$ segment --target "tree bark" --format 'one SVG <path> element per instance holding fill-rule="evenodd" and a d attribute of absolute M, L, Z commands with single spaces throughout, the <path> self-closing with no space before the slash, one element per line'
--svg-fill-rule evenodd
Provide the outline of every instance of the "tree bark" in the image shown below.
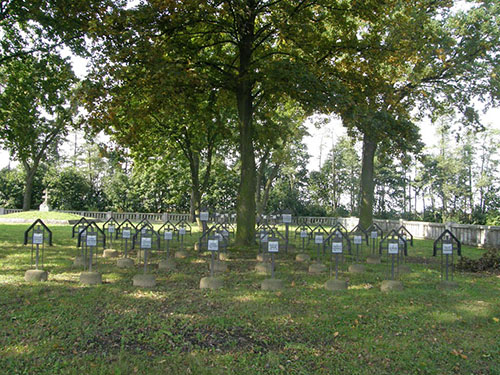
<path fill-rule="evenodd" d="M 255 16 L 254 12 L 256 5 L 254 1 L 248 1 L 246 13 L 240 20 L 239 30 L 241 34 L 239 46 L 239 67 L 238 76 L 236 84 L 236 94 L 239 122 L 239 141 L 241 168 L 237 204 L 237 220 L 236 243 L 241 246 L 246 246 L 253 245 L 255 241 L 256 205 L 255 201 L 256 187 L 256 175 L 255 154 L 253 142 L 254 136 L 253 113 L 253 98 L 252 91 L 254 82 L 252 77 L 251 66 L 254 38 L 255 20 Z"/>
<path fill-rule="evenodd" d="M 200 188 L 199 171 L 200 167 L 199 156 L 196 152 L 191 152 L 189 160 L 191 176 L 191 184 L 190 207 L 190 222 L 195 222 L 196 221 L 201 203 L 201 196 L 202 194 Z"/>
<path fill-rule="evenodd" d="M 23 211 L 29 211 L 31 207 L 32 197 L 34 178 L 36 171 L 35 169 L 31 168 L 32 169 L 28 168 L 25 167 L 26 176 L 25 181 L 25 188 L 23 198 Z"/>
<path fill-rule="evenodd" d="M 240 156 L 241 162 L 240 183 L 238 192 L 237 209 L 237 223 L 236 244 L 245 246 L 254 244 L 255 239 L 255 224 L 256 216 L 255 211 L 256 207 L 255 203 L 256 181 L 255 159 L 254 155 L 253 136 L 254 131 L 252 120 L 252 97 L 250 87 L 244 87 L 239 90 L 237 95 L 239 116 L 240 120 Z"/>
<path fill-rule="evenodd" d="M 359 226 L 364 229 L 366 229 L 372 224 L 373 220 L 374 183 L 374 158 L 377 146 L 377 143 L 371 139 L 365 134 L 363 140 L 362 165 L 361 177 L 360 210 Z"/>

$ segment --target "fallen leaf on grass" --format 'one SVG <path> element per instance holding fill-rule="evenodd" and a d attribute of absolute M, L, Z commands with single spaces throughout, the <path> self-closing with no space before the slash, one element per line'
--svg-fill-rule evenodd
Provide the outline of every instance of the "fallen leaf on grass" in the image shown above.
<path fill-rule="evenodd" d="M 466 358 L 467 360 L 468 356 L 464 354 L 463 355 L 463 350 L 456 351 L 458 350 L 454 349 L 451 353 L 456 356 L 459 357 L 460 357 L 465 360 Z"/>
<path fill-rule="evenodd" d="M 496 323 L 498 323 L 500 320 L 499 318 L 493 317 L 493 321 Z"/>

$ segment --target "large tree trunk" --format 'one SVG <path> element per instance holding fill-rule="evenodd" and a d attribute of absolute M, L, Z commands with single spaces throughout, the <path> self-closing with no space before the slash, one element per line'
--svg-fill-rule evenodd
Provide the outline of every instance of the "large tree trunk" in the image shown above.
<path fill-rule="evenodd" d="M 190 221 L 194 222 L 197 220 L 201 203 L 201 196 L 202 194 L 200 189 L 199 170 L 200 168 L 199 155 L 193 151 L 189 160 L 190 164 L 191 182 L 190 208 Z"/>
<path fill-rule="evenodd" d="M 363 141 L 362 165 L 361 178 L 360 211 L 359 226 L 364 229 L 366 229 L 372 224 L 373 220 L 374 183 L 374 158 L 377 146 L 377 143 L 365 135 Z"/>
<path fill-rule="evenodd" d="M 250 67 L 254 34 L 254 19 L 251 15 L 243 27 L 243 38 L 239 49 L 240 53 L 240 57 L 239 78 L 236 91 L 240 132 L 239 139 L 241 167 L 240 180 L 237 203 L 237 223 L 236 244 L 245 246 L 252 245 L 255 241 L 256 203 L 255 204 L 256 184 L 256 174 L 255 155 L 253 141 L 254 137 L 253 114 L 253 101 L 252 90 L 253 84 Z"/>
<path fill-rule="evenodd" d="M 236 243 L 240 245 L 250 245 L 254 243 L 255 239 L 255 224 L 256 216 L 255 212 L 256 206 L 255 202 L 256 182 L 256 176 L 253 140 L 252 103 L 251 89 L 249 85 L 243 85 L 244 87 L 239 90 L 237 95 L 240 125 L 240 150 L 241 166 L 240 181 L 237 204 L 237 224 Z"/>
<path fill-rule="evenodd" d="M 32 196 L 33 188 L 34 178 L 36 171 L 34 168 L 27 168 L 25 167 L 26 176 L 25 181 L 25 186 L 23 198 L 23 211 L 29 211 L 31 207 Z"/>

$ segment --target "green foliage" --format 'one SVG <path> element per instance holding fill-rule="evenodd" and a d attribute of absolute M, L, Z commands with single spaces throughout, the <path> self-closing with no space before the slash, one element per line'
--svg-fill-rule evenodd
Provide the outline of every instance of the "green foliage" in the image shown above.
<path fill-rule="evenodd" d="M 0 206 L 19 209 L 23 207 L 24 188 L 26 179 L 26 173 L 22 167 L 20 166 L 13 169 L 4 168 L 0 170 Z M 39 205 L 43 202 L 43 191 L 45 188 L 44 181 L 44 177 L 47 171 L 47 165 L 41 165 L 34 176 L 32 192 L 33 195 L 32 200 L 31 209 L 38 209 Z"/>
<path fill-rule="evenodd" d="M 69 62 L 55 54 L 41 57 L 26 56 L 22 59 L 11 60 L 0 68 L 0 84 L 3 88 L 0 94 L 0 105 L 2 109 L 0 113 L 0 121 L 5 125 L 0 130 L 0 146 L 10 151 L 11 155 L 24 164 L 34 165 L 44 155 L 49 146 L 56 147 L 58 142 L 65 132 L 71 118 L 71 113 L 68 109 L 68 102 L 70 90 L 75 81 Z"/>
<path fill-rule="evenodd" d="M 69 99 L 72 87 L 76 79 L 67 60 L 55 54 L 47 54 L 42 56 L 26 55 L 22 58 L 12 59 L 0 66 L 0 109 L 0 121 L 3 125 L 0 129 L 0 147 L 8 150 L 11 155 L 19 161 L 25 172 L 23 207 L 24 211 L 30 209 L 32 204 L 33 180 L 41 163 L 47 160 L 48 154 L 57 154 L 57 147 L 65 135 L 72 119 L 73 108 L 70 106 Z"/>
<path fill-rule="evenodd" d="M 2 37 L 0 45 L 0 66 L 12 60 L 32 54 L 40 54 L 52 53 L 63 45 L 72 48 L 73 52 L 81 53 L 85 52 L 85 32 L 98 25 L 97 19 L 106 14 L 110 6 L 118 1 L 98 0 L 31 0 L 29 1 L 3 1 L 1 5 L 0 20 L 0 33 Z"/>
<path fill-rule="evenodd" d="M 45 177 L 44 181 L 48 187 L 50 192 L 50 204 L 52 208 L 60 210 L 90 210 L 94 205 L 93 189 L 86 173 L 73 167 L 69 167 L 63 169 L 51 170 Z"/>
<path fill-rule="evenodd" d="M 346 137 L 342 137 L 336 141 L 319 171 L 314 171 L 310 173 L 308 186 L 311 202 L 320 206 L 324 206 L 328 215 L 339 216 L 343 216 L 356 215 L 359 196 L 359 186 L 360 182 L 359 177 L 361 170 L 360 159 L 352 141 Z"/>
<path fill-rule="evenodd" d="M 239 180 L 237 166 L 227 165 L 221 157 L 217 157 L 214 161 L 212 172 L 208 189 L 202 200 L 202 205 L 208 207 L 212 210 L 217 210 L 217 212 L 234 212 Z"/>
<path fill-rule="evenodd" d="M 17 208 L 22 207 L 23 197 L 23 191 L 24 177 L 22 172 L 18 169 L 11 169 L 5 168 L 0 171 L 0 206 L 8 208 Z"/>

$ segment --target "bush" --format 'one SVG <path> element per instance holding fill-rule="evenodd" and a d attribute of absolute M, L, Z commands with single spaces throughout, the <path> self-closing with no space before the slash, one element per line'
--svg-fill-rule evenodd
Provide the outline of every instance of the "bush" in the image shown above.
<path fill-rule="evenodd" d="M 490 249 L 485 253 L 483 254 L 481 258 L 474 260 L 466 257 L 462 257 L 459 261 L 457 265 L 457 269 L 464 271 L 473 272 L 496 272 L 500 271 L 500 251 L 497 249 Z"/>

